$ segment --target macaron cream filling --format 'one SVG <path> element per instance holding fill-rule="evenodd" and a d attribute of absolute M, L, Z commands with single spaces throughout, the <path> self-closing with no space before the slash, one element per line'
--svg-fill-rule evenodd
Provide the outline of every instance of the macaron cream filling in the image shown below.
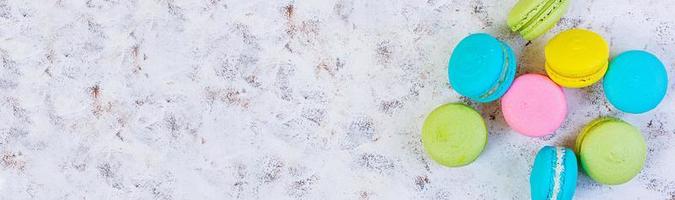
<path fill-rule="evenodd" d="M 563 162 L 564 162 L 565 154 L 565 149 L 561 147 L 555 147 L 556 150 L 555 153 L 556 156 L 554 172 L 552 188 L 552 192 L 550 195 L 550 200 L 557 200 L 560 192 L 562 188 L 562 184 L 564 183 L 564 176 L 562 176 L 563 173 L 565 169 Z"/>
<path fill-rule="evenodd" d="M 500 87 L 506 80 L 507 79 L 510 65 L 510 62 L 512 58 L 510 58 L 510 54 L 507 49 L 508 47 L 504 44 L 502 42 L 502 49 L 503 59 L 504 61 L 502 65 L 502 69 L 500 74 L 500 78 L 493 85 L 488 91 L 480 96 L 481 99 L 490 97 L 491 96 L 500 89 Z"/>

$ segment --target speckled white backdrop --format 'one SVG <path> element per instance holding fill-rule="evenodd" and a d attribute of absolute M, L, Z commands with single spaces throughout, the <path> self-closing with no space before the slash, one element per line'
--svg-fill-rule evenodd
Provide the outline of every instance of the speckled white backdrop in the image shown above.
<path fill-rule="evenodd" d="M 572 145 L 579 128 L 598 116 L 617 116 L 632 123 L 642 130 L 649 146 L 646 168 L 633 180 L 621 186 L 602 186 L 581 174 L 576 199 L 675 199 L 675 111 L 672 82 L 667 99 L 654 111 L 640 115 L 622 114 L 607 103 L 599 86 L 577 90 L 566 90 L 570 111 L 565 124 L 550 138 L 528 138 L 517 134 L 506 127 L 497 104 L 469 104 L 481 110 L 490 127 L 488 146 L 476 162 L 463 168 L 445 168 L 428 159 L 421 146 L 419 132 L 426 113 L 446 102 L 467 102 L 447 84 L 446 65 L 453 46 L 468 33 L 488 32 L 506 41 L 518 52 L 520 72 L 543 72 L 543 46 L 555 33 L 574 27 L 587 28 L 602 34 L 611 44 L 612 56 L 629 49 L 646 49 L 658 55 L 668 67 L 669 76 L 675 80 L 675 12 L 675 2 L 664 0 L 574 0 L 568 13 L 553 31 L 529 44 L 507 30 L 504 19 L 515 0 L 429 0 L 425 1 L 343 0 L 299 0 L 293 1 L 239 0 L 0 0 L 0 199 L 458 199 L 529 199 L 528 173 L 535 154 L 542 145 Z"/>

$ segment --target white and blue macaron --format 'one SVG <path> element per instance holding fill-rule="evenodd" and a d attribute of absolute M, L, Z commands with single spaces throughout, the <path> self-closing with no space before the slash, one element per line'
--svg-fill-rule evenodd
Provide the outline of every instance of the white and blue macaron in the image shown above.
<path fill-rule="evenodd" d="M 530 176 L 530 184 L 532 200 L 571 200 L 573 197 L 575 192 L 578 169 L 576 157 L 573 151 L 569 148 L 559 147 L 545 146 L 537 154 Z"/>

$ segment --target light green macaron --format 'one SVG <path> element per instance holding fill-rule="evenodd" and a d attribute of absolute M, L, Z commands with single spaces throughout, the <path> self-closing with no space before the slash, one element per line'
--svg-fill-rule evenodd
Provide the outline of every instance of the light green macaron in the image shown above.
<path fill-rule="evenodd" d="M 629 181 L 639 173 L 644 165 L 646 158 L 646 145 L 643 137 L 640 131 L 633 126 L 621 120 L 608 117 L 604 117 L 593 121 L 585 127 L 577 138 L 575 146 L 575 150 L 578 154 L 582 168 L 586 173 L 590 177 L 597 182 L 608 185 L 616 185 L 625 183 Z"/>
<path fill-rule="evenodd" d="M 487 135 L 488 133 L 486 125 L 481 115 L 474 109 L 465 105 L 457 103 L 450 103 L 438 107 L 427 116 L 422 129 L 422 142 L 425 149 L 432 159 L 445 166 L 452 167 L 457 167 L 469 164 L 475 160 L 483 150 L 487 142 Z"/>
<path fill-rule="evenodd" d="M 513 32 L 517 32 L 527 40 L 532 40 L 544 34 L 554 26 L 566 12 L 569 6 L 569 0 L 519 0 L 510 12 L 507 19 L 507 23 Z"/>

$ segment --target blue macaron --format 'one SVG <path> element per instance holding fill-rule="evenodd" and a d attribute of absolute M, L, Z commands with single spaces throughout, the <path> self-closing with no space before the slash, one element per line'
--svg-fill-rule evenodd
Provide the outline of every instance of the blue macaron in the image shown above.
<path fill-rule="evenodd" d="M 576 186 L 578 170 L 576 157 L 573 151 L 568 148 L 560 147 L 544 146 L 538 153 L 535 159 L 530 176 L 531 200 L 569 200 L 573 198 Z"/>
<path fill-rule="evenodd" d="M 662 101 L 666 94 L 668 86 L 668 80 L 667 73 L 663 64 L 658 58 L 649 52 L 637 50 L 631 50 L 623 53 L 614 58 L 611 62 L 604 78 L 603 85 L 606 96 L 610 103 L 618 109 L 624 112 L 636 114 L 643 113 L 653 109 Z"/>
<path fill-rule="evenodd" d="M 513 82 L 516 72 L 516 58 L 511 48 L 505 43 L 485 33 L 479 33 L 470 35 L 459 42 L 453 51 L 449 61 L 448 70 L 449 81 L 451 85 L 459 94 L 467 97 L 475 101 L 484 103 L 493 101 L 503 96 Z"/>

